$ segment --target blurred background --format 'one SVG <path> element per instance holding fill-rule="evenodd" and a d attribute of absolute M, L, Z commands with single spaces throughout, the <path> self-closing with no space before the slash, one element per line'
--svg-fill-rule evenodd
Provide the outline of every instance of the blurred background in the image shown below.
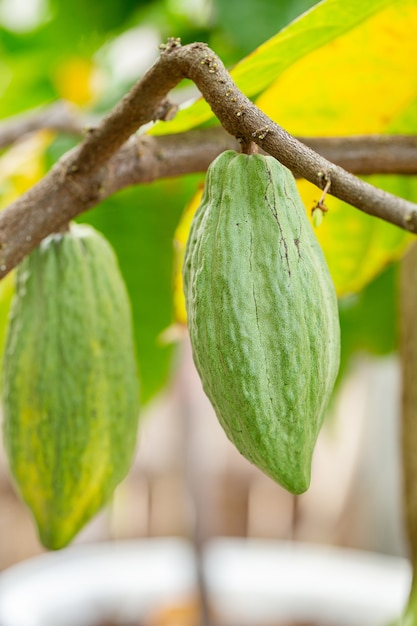
<path fill-rule="evenodd" d="M 342 372 L 316 449 L 311 490 L 296 499 L 240 457 L 224 435 L 205 396 L 192 363 L 187 335 L 173 296 L 177 264 L 176 249 L 181 238 L 177 228 L 182 214 L 204 178 L 196 174 L 123 191 L 82 217 L 107 235 L 115 248 L 131 295 L 140 360 L 143 407 L 137 453 L 131 472 L 118 489 L 113 502 L 74 541 L 81 545 L 99 541 L 176 536 L 199 544 L 215 537 L 242 537 L 305 541 L 357 548 L 398 556 L 407 555 L 402 513 L 401 465 L 399 444 L 400 379 L 397 349 L 397 279 L 399 262 L 383 262 L 382 266 L 360 291 L 346 294 L 340 301 L 342 333 Z M 0 119 L 63 99 L 83 124 L 93 123 L 112 107 L 157 58 L 159 45 L 170 36 L 181 37 L 182 42 L 206 41 L 230 68 L 314 3 L 309 0 L 87 0 L 0 0 Z M 41 131 L 0 152 L 0 207 L 5 206 L 38 180 L 59 157 L 80 140 L 76 134 Z M 0 445 L 0 570 L 42 553 L 30 515 L 17 497 L 8 474 L 6 459 Z M 12 277 L 1 283 L 1 342 L 12 289 Z M 172 96 L 180 103 L 198 95 L 192 83 L 185 81 Z M 139 243 L 131 233 L 146 233 Z"/>

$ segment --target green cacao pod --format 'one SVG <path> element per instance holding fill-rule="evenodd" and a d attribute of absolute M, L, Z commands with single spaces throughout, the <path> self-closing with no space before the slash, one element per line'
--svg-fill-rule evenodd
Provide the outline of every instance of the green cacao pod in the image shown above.
<path fill-rule="evenodd" d="M 51 549 L 64 547 L 110 498 L 116 486 L 127 473 L 134 453 L 138 416 L 138 387 L 129 299 L 112 249 L 107 241 L 90 226 L 71 224 L 69 232 L 48 236 L 19 266 L 16 273 L 16 290 L 10 314 L 3 365 L 4 440 L 10 468 L 21 496 L 33 513 L 43 545 Z"/>
<path fill-rule="evenodd" d="M 291 173 L 274 158 L 225 151 L 209 167 L 202 201 L 193 219 L 187 243 L 183 268 L 184 288 L 189 331 L 194 361 L 206 393 L 226 434 L 244 456 L 288 490 L 296 494 L 304 492 L 310 484 L 312 454 L 339 367 L 340 333 L 336 294 L 322 252 L 311 227 Z"/>

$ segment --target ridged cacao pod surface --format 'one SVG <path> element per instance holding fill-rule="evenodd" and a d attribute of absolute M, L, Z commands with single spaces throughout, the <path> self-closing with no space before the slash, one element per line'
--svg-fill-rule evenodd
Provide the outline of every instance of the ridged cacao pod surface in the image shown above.
<path fill-rule="evenodd" d="M 48 236 L 17 268 L 16 289 L 9 320 L 3 366 L 4 440 L 10 468 L 20 494 L 32 512 L 38 526 L 40 537 L 46 547 L 56 549 L 65 546 L 110 498 L 116 486 L 127 474 L 135 448 L 138 417 L 138 386 L 129 298 L 113 250 L 103 236 L 88 225 L 71 224 L 69 232 Z"/>
<path fill-rule="evenodd" d="M 323 255 L 308 219 L 291 172 L 272 157 L 257 154 L 248 155 L 226 150 L 209 167 L 202 201 L 193 219 L 186 249 L 183 269 L 184 287 L 189 331 L 194 361 L 206 393 L 226 434 L 244 456 L 288 490 L 296 494 L 304 492 L 310 485 L 312 455 L 339 368 L 340 334 L 336 293 Z"/>

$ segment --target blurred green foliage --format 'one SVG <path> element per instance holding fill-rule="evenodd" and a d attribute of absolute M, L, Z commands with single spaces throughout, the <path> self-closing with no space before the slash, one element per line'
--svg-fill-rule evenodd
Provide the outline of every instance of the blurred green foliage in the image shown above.
<path fill-rule="evenodd" d="M 89 58 L 96 54 L 95 62 L 99 60 L 98 52 L 122 33 L 136 27 L 154 27 L 159 34 L 160 43 L 170 36 L 180 37 L 184 43 L 202 40 L 213 46 L 226 64 L 231 65 L 275 33 L 298 14 L 315 3 L 311 0 L 281 0 L 277 3 L 266 0 L 197 0 L 193 2 L 185 0 L 74 0 L 50 0 L 39 16 L 39 22 L 32 29 L 21 31 L 7 28 L 8 19 L 0 20 L 0 118 L 5 117 L 52 100 L 60 96 L 55 84 L 55 77 L 60 65 L 68 58 L 78 56 Z M 120 84 L 120 96 L 127 86 Z"/>
<path fill-rule="evenodd" d="M 363 289 L 360 293 L 339 300 L 339 310 L 341 329 L 341 365 L 339 373 L 339 381 L 348 369 L 353 356 L 359 353 L 366 353 L 376 356 L 383 356 L 396 351 L 398 343 L 398 277 L 399 263 L 389 264 L 386 269 Z"/>
<path fill-rule="evenodd" d="M 318 0 L 285 0 L 281 1 L 259 0 L 215 0 L 215 6 L 218 26 L 222 37 L 226 39 L 231 47 L 242 56 L 247 55 L 266 40 L 274 35 L 282 28 L 299 15 L 316 4 Z"/>

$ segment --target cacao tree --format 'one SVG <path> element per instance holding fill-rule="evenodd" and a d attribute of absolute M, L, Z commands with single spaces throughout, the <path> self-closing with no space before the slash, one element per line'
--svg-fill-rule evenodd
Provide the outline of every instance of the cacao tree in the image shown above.
<path fill-rule="evenodd" d="M 414 236 L 417 231 L 416 42 L 417 6 L 413 0 L 322 1 L 280 30 L 275 29 L 251 44 L 235 29 L 237 57 L 191 38 L 166 37 L 140 79 L 109 82 L 103 90 L 91 86 L 109 62 L 104 43 L 110 28 L 121 33 L 129 22 L 141 24 L 148 2 L 110 4 L 101 2 L 90 37 L 80 37 L 83 28 L 90 28 L 93 19 L 86 4 L 55 1 L 56 18 L 43 21 L 27 38 L 2 25 L 3 62 L 12 77 L 4 80 L 0 130 L 2 210 L 0 214 L 0 339 L 2 346 L 16 274 L 16 293 L 4 357 L 5 438 L 12 472 L 50 547 L 62 547 L 101 506 L 127 471 L 136 431 L 138 378 L 142 405 L 167 383 L 175 346 L 157 341 L 167 328 L 186 326 L 180 267 L 207 167 L 216 162 L 191 230 L 184 274 L 188 313 L 196 363 L 208 394 L 229 437 L 246 456 L 295 493 L 308 487 L 310 459 L 326 402 L 332 390 L 338 362 L 327 342 L 337 324 L 334 291 L 339 298 L 342 376 L 354 351 L 365 348 L 380 355 L 396 349 L 396 272 L 403 255 L 409 249 L 402 276 L 402 352 L 404 375 L 404 453 L 406 517 L 412 557 L 416 561 L 415 435 L 414 364 L 415 271 Z M 230 296 L 221 303 L 226 309 L 241 298 L 232 285 L 254 288 L 258 280 L 280 282 L 280 272 L 294 273 L 295 299 L 274 325 L 269 315 L 267 336 L 279 344 L 285 341 L 287 322 L 303 324 L 309 347 L 319 345 L 315 359 L 329 368 L 322 385 L 318 366 L 311 367 L 311 386 L 295 369 L 252 388 L 267 396 L 262 409 L 293 382 L 296 397 L 306 385 L 312 393 L 296 415 L 297 429 L 269 428 L 272 417 L 255 433 L 238 431 L 232 414 L 241 410 L 240 399 L 229 404 L 226 390 L 217 386 L 217 360 L 230 358 L 232 376 L 243 380 L 237 394 L 246 395 L 246 381 L 256 380 L 256 371 L 241 369 L 244 339 L 237 317 L 223 336 L 224 347 L 216 353 L 218 337 L 200 328 L 219 312 L 209 308 L 222 293 L 200 270 L 211 272 L 200 259 L 211 255 L 206 240 L 217 242 L 215 262 L 219 263 L 218 240 L 227 252 L 216 276 L 232 278 L 219 284 Z M 60 475 L 61 466 L 47 474 L 50 433 L 44 416 L 62 414 L 71 421 L 83 404 L 90 411 L 75 439 L 60 438 L 56 446 L 62 463 L 85 462 L 85 484 L 92 483 L 91 499 L 80 502 Z M 249 235 L 266 247 L 284 246 L 273 263 L 257 270 L 234 261 L 241 250 L 219 222 L 224 239 L 200 226 L 213 207 L 223 207 L 234 220 L 254 218 Z M 77 407 L 65 402 L 66 390 L 50 399 L 48 372 L 70 367 L 92 369 L 87 394 L 84 381 L 69 376 L 68 387 Z M 266 190 L 272 180 L 285 225 L 278 235 L 256 217 L 257 199 L 272 206 Z M 224 177 L 229 157 L 239 152 L 262 168 L 243 176 Z M 123 280 L 110 252 L 91 252 L 96 231 L 71 224 L 86 221 L 104 234 L 116 251 Z M 52 313 L 57 329 L 41 327 L 48 314 L 48 284 L 55 294 L 64 294 L 59 309 Z M 69 509 L 76 512 L 67 529 L 57 528 L 50 503 L 58 499 L 65 519 Z M 43 477 L 38 483 L 19 465 L 30 449 Z M 178 107 L 175 101 L 191 80 L 200 92 L 191 105 Z M 218 15 L 230 26 L 241 8 L 218 1 Z M 302 307 L 307 283 L 320 304 L 310 317 Z M 303 276 L 298 261 L 308 248 L 316 273 Z M 69 337 L 77 337 L 77 327 L 86 339 L 72 362 Z M 50 337 L 67 331 L 68 352 Z M 56 46 L 63 60 L 53 66 L 48 45 Z M 99 484 L 91 468 L 101 459 L 104 469 Z M 36 411 L 40 433 L 26 430 Z M 15 60 L 21 41 L 31 53 Z M 270 463 L 285 448 L 282 468 Z M 112 396 L 118 405 L 129 405 L 115 417 Z M 407 615 L 414 624 L 413 590 Z M 37 363 L 33 346 L 43 346 L 42 358 Z M 88 458 L 92 432 L 98 449 Z M 124 302 L 124 278 L 133 310 Z M 297 364 L 302 363 L 306 346 L 301 343 Z M 59 37 L 59 24 L 65 25 L 69 36 Z M 294 455 L 303 450 L 298 474 Z M 126 431 L 117 422 L 129 415 Z M 74 237 L 85 228 L 95 235 Z M 114 358 L 114 371 L 108 371 L 108 357 Z M 73 281 L 66 293 L 68 267 Z M 121 449 L 130 450 L 120 466 Z M 73 54 L 73 37 L 82 42 Z M 285 245 L 292 240 L 292 258 Z M 210 39 L 207 25 L 200 33 Z M 307 446 L 299 442 L 307 431 Z M 133 348 L 130 314 L 136 343 Z M 263 170 L 268 158 L 275 164 Z M 65 312 L 67 300 L 75 307 Z M 25 96 L 16 104 L 16 92 Z M 262 302 L 262 288 L 255 301 Z"/>

